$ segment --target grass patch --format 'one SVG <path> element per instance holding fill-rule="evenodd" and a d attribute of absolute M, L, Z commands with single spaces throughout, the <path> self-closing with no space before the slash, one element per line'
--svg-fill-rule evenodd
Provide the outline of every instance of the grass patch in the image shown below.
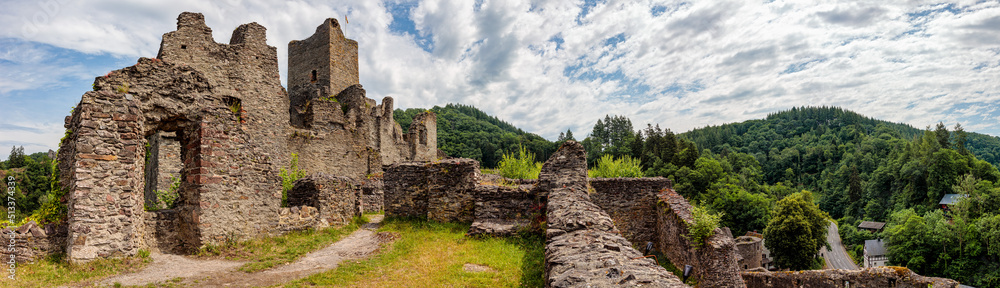
<path fill-rule="evenodd" d="M 372 287 L 544 287 L 543 275 L 544 265 L 544 237 L 527 234 L 521 237 L 499 238 L 492 237 L 469 238 L 464 235 L 470 225 L 457 223 L 440 223 L 423 220 L 390 218 L 385 220 L 380 231 L 398 232 L 402 237 L 389 247 L 387 251 L 366 260 L 343 263 L 338 269 L 317 274 L 286 284 L 286 287 L 327 286 Z M 462 267 L 467 263 L 487 266 L 495 270 L 484 272 L 465 272 Z"/>
<path fill-rule="evenodd" d="M 147 252 L 141 253 L 147 257 L 134 257 L 110 259 L 100 259 L 81 264 L 71 264 L 65 260 L 65 254 L 51 255 L 34 263 L 17 265 L 16 280 L 11 280 L 5 276 L 0 282 L 0 286 L 7 287 L 55 287 L 74 283 L 86 285 L 90 282 L 99 280 L 111 275 L 134 272 L 143 268 L 150 260 Z"/>
<path fill-rule="evenodd" d="M 206 245 L 196 255 L 204 257 L 223 257 L 229 260 L 250 261 L 238 269 L 245 272 L 255 272 L 265 270 L 283 264 L 292 262 L 309 252 L 319 249 L 338 241 L 356 230 L 364 224 L 368 222 L 367 217 L 357 217 L 348 225 L 337 228 L 332 227 L 317 231 L 309 230 L 293 232 L 279 236 L 253 239 L 238 243 L 233 241 L 218 245 Z"/>
<path fill-rule="evenodd" d="M 658 251 L 653 251 L 651 254 L 656 256 L 656 260 L 659 265 L 663 267 L 667 270 L 672 273 L 680 279 L 684 279 L 683 275 L 683 271 L 679 269 L 672 264 L 667 257 Z M 696 288 L 698 282 L 692 274 L 687 280 L 686 284 Z"/>

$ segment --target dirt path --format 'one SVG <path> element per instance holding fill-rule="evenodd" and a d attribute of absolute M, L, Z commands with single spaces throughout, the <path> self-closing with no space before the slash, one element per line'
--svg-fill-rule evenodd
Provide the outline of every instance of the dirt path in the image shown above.
<path fill-rule="evenodd" d="M 307 254 L 293 263 L 254 273 L 241 272 L 237 270 L 244 262 L 217 260 L 204 260 L 175 255 L 153 254 L 153 263 L 141 271 L 131 274 L 117 275 L 102 281 L 100 285 L 112 285 L 117 282 L 126 285 L 146 285 L 150 283 L 171 282 L 186 286 L 211 287 L 246 287 L 269 286 L 283 283 L 335 268 L 343 261 L 363 258 L 375 252 L 383 242 L 391 241 L 388 236 L 376 232 L 383 215 L 373 215 L 369 223 L 343 239 L 322 249 Z"/>

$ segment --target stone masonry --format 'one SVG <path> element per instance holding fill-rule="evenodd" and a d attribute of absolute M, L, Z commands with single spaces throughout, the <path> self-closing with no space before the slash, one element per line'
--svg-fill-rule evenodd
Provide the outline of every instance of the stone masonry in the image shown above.
<path fill-rule="evenodd" d="M 546 231 L 545 268 L 546 287 L 629 287 L 638 286 L 661 287 L 687 287 L 677 277 L 631 247 L 631 243 L 621 236 L 608 214 L 591 201 L 588 193 L 586 156 L 582 145 L 574 141 L 568 141 L 544 164 L 538 185 L 547 190 L 548 200 L 548 227 Z"/>
<path fill-rule="evenodd" d="M 357 79 L 357 43 L 344 37 L 336 20 L 329 19 L 317 29 L 317 36 L 300 42 L 306 50 L 291 47 L 289 83 L 295 86 L 290 94 L 281 86 L 276 48 L 266 45 L 266 28 L 256 23 L 243 24 L 234 30 L 228 45 L 215 42 L 202 14 L 184 12 L 177 18 L 177 30 L 164 34 L 156 59 L 140 58 L 135 65 L 95 78 L 94 91 L 85 93 L 65 123 L 68 133 L 58 152 L 60 181 L 67 193 L 68 231 L 66 250 L 69 260 L 77 262 L 103 257 L 130 256 L 147 247 L 188 253 L 206 244 L 283 232 L 279 225 L 281 198 L 279 170 L 287 166 L 292 153 L 300 154 L 302 167 L 309 173 L 324 173 L 357 179 L 380 172 L 383 164 L 413 160 L 428 161 L 436 158 L 436 117 L 428 112 L 416 117 L 406 135 L 392 118 L 392 98 L 385 98 L 381 106 L 367 98 Z M 181 180 L 175 211 L 149 215 L 142 207 L 155 201 L 155 191 L 169 187 L 173 173 Z M 161 233 L 169 227 L 176 227 L 176 233 Z M 292 104 L 307 101 L 306 108 Z"/>
<path fill-rule="evenodd" d="M 764 252 L 763 251 L 763 242 L 761 238 L 749 236 L 740 236 L 735 239 L 737 248 L 736 252 L 738 253 L 738 267 L 743 270 L 748 270 L 763 267 Z"/>
<path fill-rule="evenodd" d="M 433 162 L 409 162 L 394 164 L 387 167 L 384 178 L 385 200 L 385 212 L 387 216 L 414 217 L 426 217 L 427 219 L 444 222 L 472 222 L 475 216 L 474 211 L 475 202 L 474 195 L 480 172 L 478 160 L 464 158 L 454 158 Z"/>
<path fill-rule="evenodd" d="M 953 288 L 959 286 L 955 280 L 941 278 L 920 276 L 903 267 L 874 267 L 860 270 L 846 270 L 836 269 L 781 272 L 742 272 L 742 278 L 748 288 L 773 288 L 786 287 L 819 288 L 867 287 L 918 288 L 936 287 Z"/>
<path fill-rule="evenodd" d="M 318 217 L 317 222 L 313 227 L 318 229 L 333 226 L 342 226 L 350 223 L 353 218 L 361 215 L 361 188 L 359 183 L 351 177 L 338 177 L 323 173 L 316 173 L 297 180 L 288 195 L 289 206 L 306 206 L 318 209 Z"/>
<path fill-rule="evenodd" d="M 736 246 L 728 228 L 716 228 L 712 236 L 704 240 L 704 245 L 699 247 L 687 239 L 688 232 L 687 228 L 693 221 L 692 214 L 692 206 L 681 196 L 671 189 L 667 188 L 659 193 L 657 205 L 658 225 L 656 246 L 670 261 L 675 267 L 693 266 L 694 277 L 699 279 L 698 283 L 707 287 L 745 287 L 739 276 L 740 271 L 737 261 Z"/>
<path fill-rule="evenodd" d="M 654 178 L 606 178 L 590 179 L 590 184 L 594 191 L 591 195 L 591 200 L 609 214 L 615 224 L 621 231 L 623 236 L 638 247 L 644 247 L 647 242 L 656 242 L 657 216 L 656 209 L 657 193 L 662 189 L 671 187 L 671 180 L 660 177 Z"/>

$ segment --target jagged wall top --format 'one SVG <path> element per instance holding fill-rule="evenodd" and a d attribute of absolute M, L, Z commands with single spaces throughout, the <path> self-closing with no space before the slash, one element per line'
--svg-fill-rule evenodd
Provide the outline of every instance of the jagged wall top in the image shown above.
<path fill-rule="evenodd" d="M 301 89 L 306 86 L 319 86 L 320 94 L 324 97 L 337 94 L 348 87 L 356 84 L 360 84 L 358 66 L 358 42 L 345 37 L 338 20 L 329 18 L 316 28 L 315 33 L 306 39 L 289 42 L 289 63 L 288 86 L 290 91 Z"/>

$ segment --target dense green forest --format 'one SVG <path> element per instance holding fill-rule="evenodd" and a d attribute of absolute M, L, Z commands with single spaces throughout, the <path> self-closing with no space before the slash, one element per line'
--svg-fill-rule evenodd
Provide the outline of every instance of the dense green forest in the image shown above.
<path fill-rule="evenodd" d="M 429 110 L 435 113 L 437 117 L 437 138 L 438 147 L 449 155 L 455 157 L 471 158 L 480 161 L 483 167 L 496 167 L 503 154 L 517 151 L 519 146 L 523 146 L 536 157 L 536 161 L 544 161 L 558 148 L 557 144 L 531 133 L 526 132 L 493 116 L 488 115 L 475 107 L 458 104 L 449 104 L 444 107 L 436 106 Z M 404 110 L 398 109 L 394 110 L 394 118 L 406 132 L 414 116 L 428 110 L 417 108 L 411 108 Z"/>

